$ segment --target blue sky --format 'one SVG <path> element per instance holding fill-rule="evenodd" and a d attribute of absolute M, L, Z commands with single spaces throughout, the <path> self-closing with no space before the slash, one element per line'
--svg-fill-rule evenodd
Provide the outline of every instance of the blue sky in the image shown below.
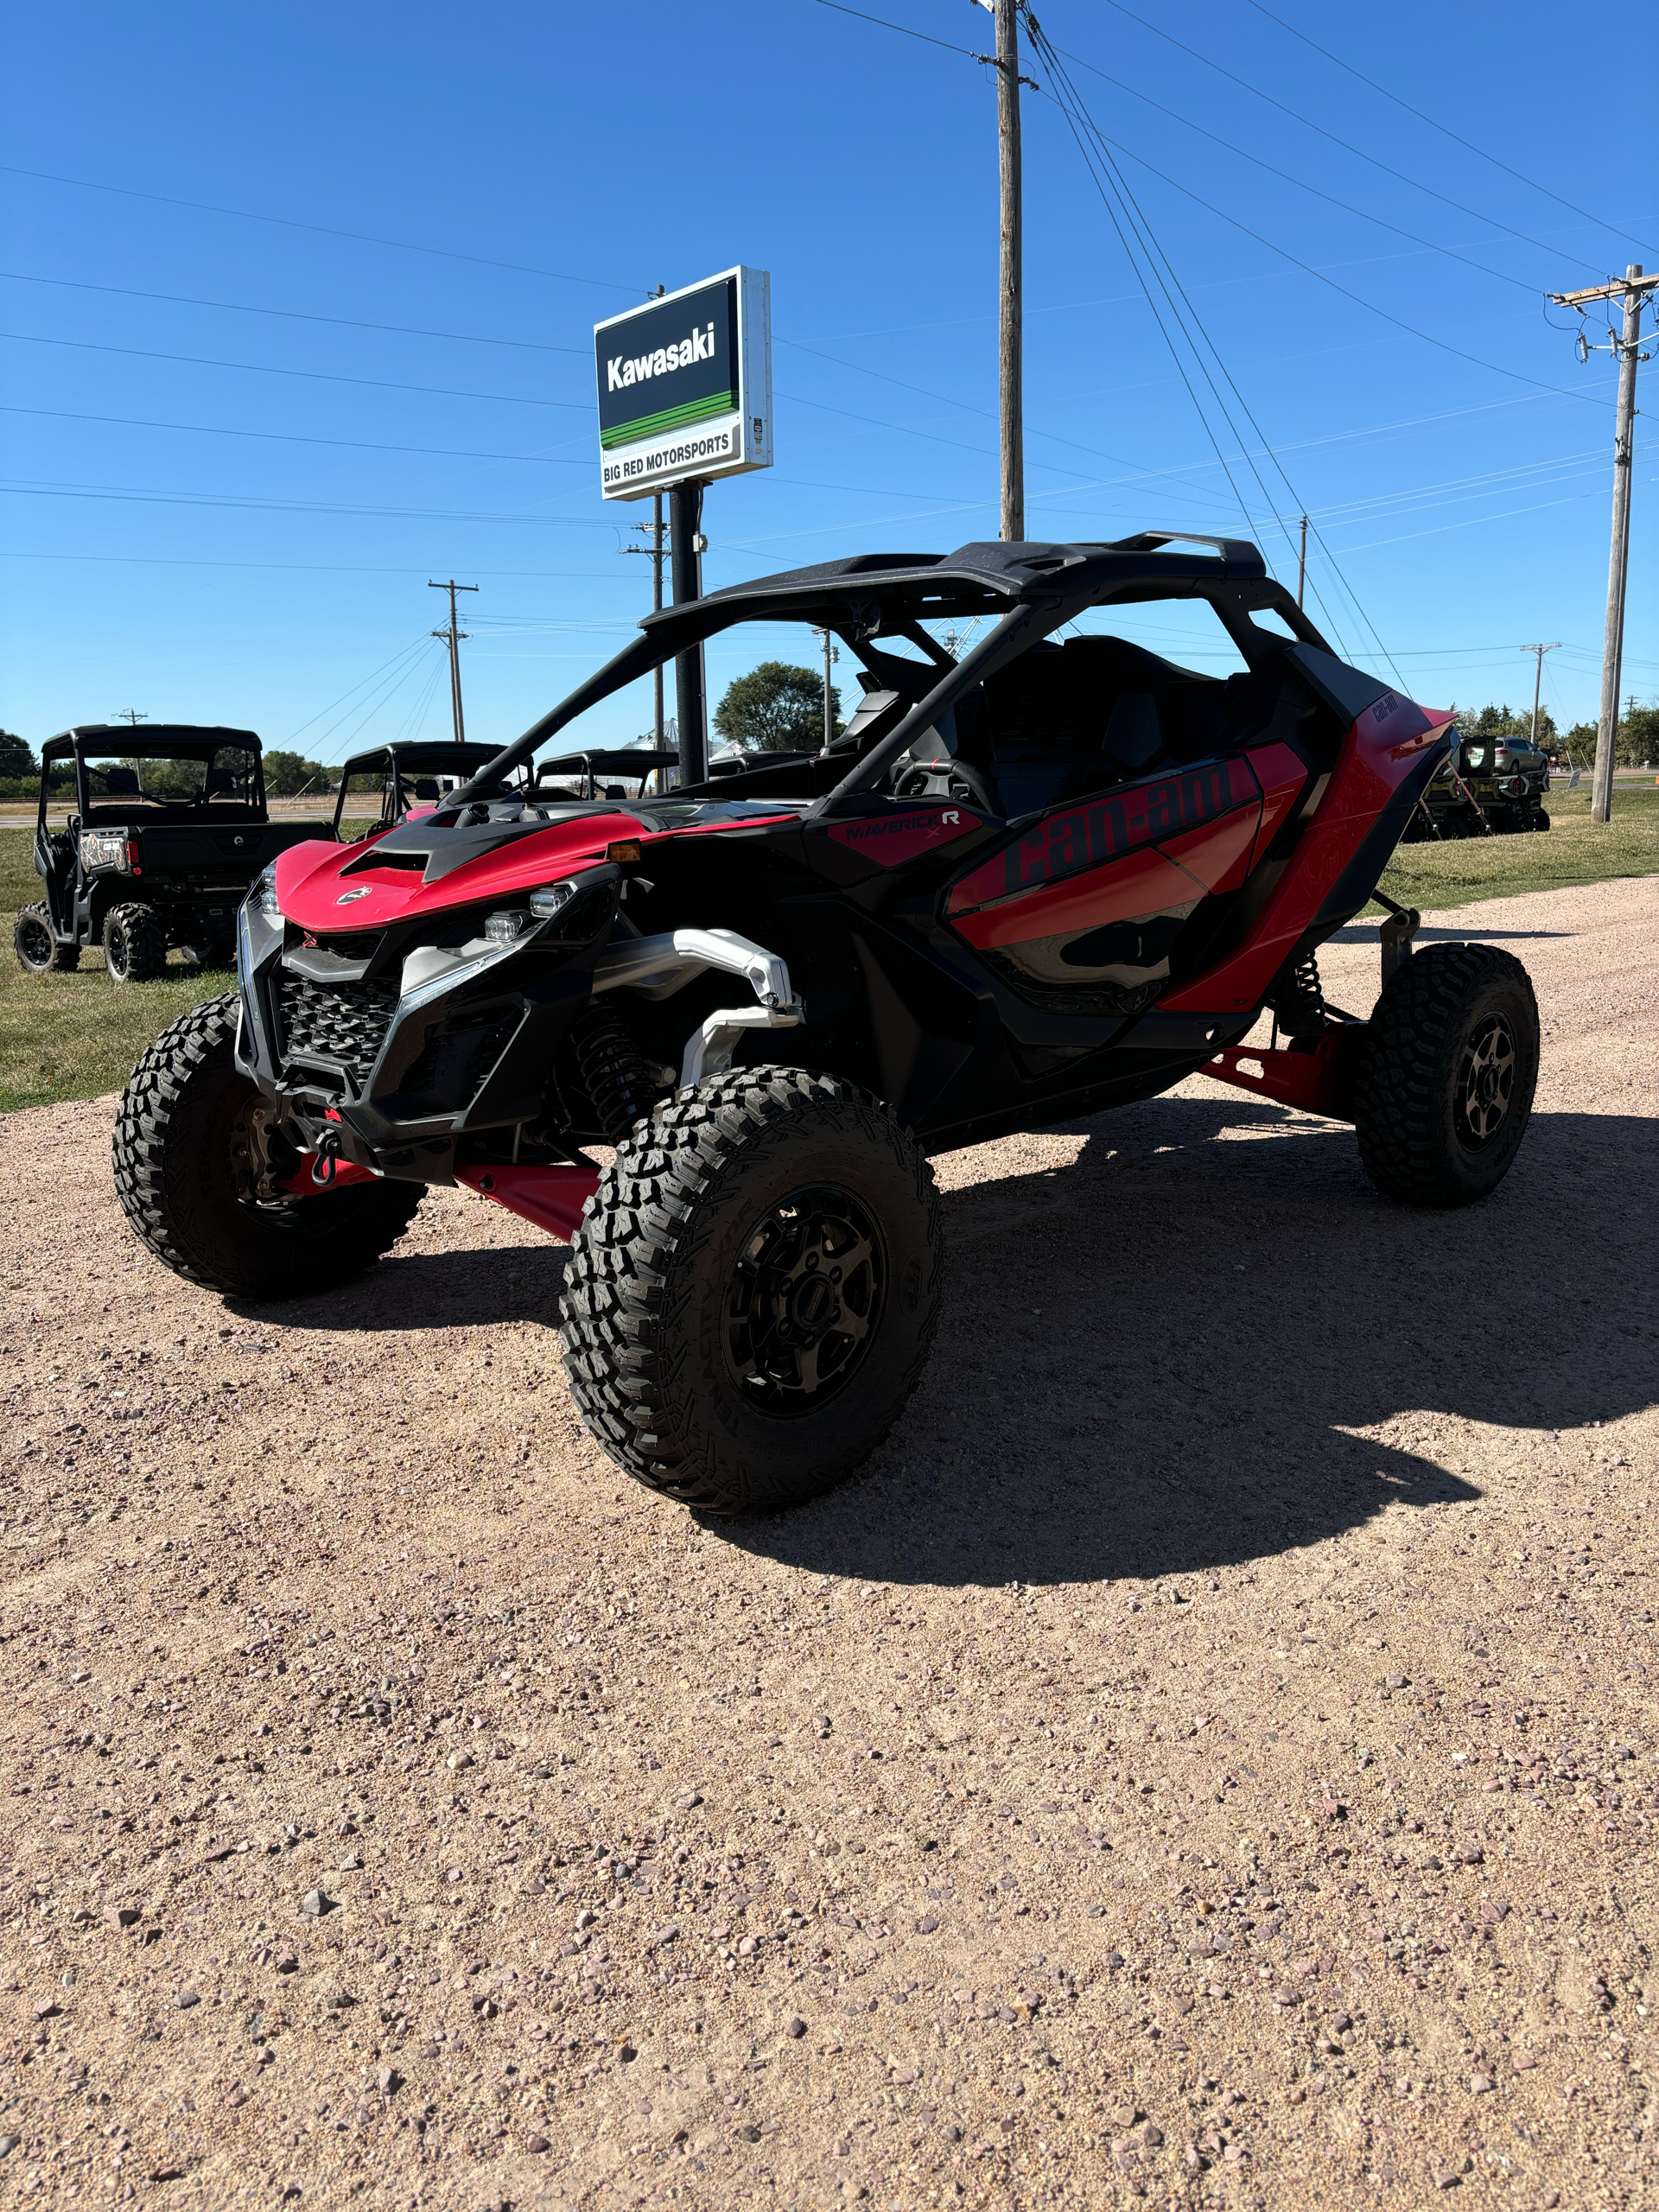
<path fill-rule="evenodd" d="M 644 510 L 598 496 L 590 327 L 646 294 L 742 261 L 772 271 L 778 464 L 709 493 L 709 586 L 865 550 L 938 550 L 995 533 L 995 149 L 989 17 L 969 0 L 871 0 L 867 12 L 927 35 L 910 37 L 812 0 L 613 0 L 606 7 L 119 9 L 62 1 L 10 14 L 3 137 L 3 583 L 0 721 L 32 739 L 132 706 L 160 719 L 240 724 L 328 759 L 397 731 L 447 732 L 433 576 L 472 581 L 463 651 L 469 734 L 509 739 L 619 645 L 649 600 L 648 563 L 620 555 Z M 1647 132 L 1620 128 L 1607 101 L 1563 102 L 1562 85 L 1654 81 L 1659 16 L 1640 0 L 1350 10 L 1253 0 L 1046 0 L 1039 20 L 1066 65 L 1290 486 L 1216 426 L 1260 540 L 1286 575 L 1282 515 L 1308 508 L 1346 583 L 1317 556 L 1313 582 L 1354 658 L 1380 636 L 1412 693 L 1430 703 L 1530 699 L 1528 641 L 1564 639 L 1546 664 L 1545 698 L 1562 721 L 1594 716 L 1606 577 L 1613 368 L 1604 353 L 1582 366 L 1541 294 L 1659 259 L 1659 198 Z M 1245 523 L 1040 67 L 1026 104 L 1027 534 L 1106 538 L 1157 524 L 1239 533 Z M 1649 416 L 1639 423 L 1625 690 L 1659 697 L 1659 474 Z M 784 641 L 775 637 L 710 648 L 710 690 Z M 645 727 L 646 702 L 628 696 L 605 710 L 614 735 Z M 1484 150 L 1472 152 L 1349 73 L 1357 71 Z"/>

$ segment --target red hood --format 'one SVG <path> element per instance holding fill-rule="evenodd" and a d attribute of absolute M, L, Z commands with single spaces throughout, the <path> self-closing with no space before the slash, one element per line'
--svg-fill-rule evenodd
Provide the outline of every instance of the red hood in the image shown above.
<path fill-rule="evenodd" d="M 283 915 L 308 931 L 334 933 L 378 928 L 483 902 L 511 898 L 601 861 L 612 842 L 633 839 L 650 844 L 669 837 L 709 836 L 787 817 L 750 817 L 741 822 L 696 823 L 663 830 L 621 807 L 550 824 L 544 830 L 512 838 L 426 886 L 415 869 L 360 864 L 378 839 L 371 836 L 346 847 L 322 841 L 290 846 L 276 861 L 274 883 Z"/>
<path fill-rule="evenodd" d="M 414 869 L 358 865 L 378 841 L 369 837 L 347 846 L 315 841 L 290 847 L 276 860 L 275 884 L 283 913 L 307 931 L 332 933 L 376 928 L 523 892 L 600 861 L 611 842 L 643 836 L 645 827 L 635 815 L 620 810 L 550 824 L 543 831 L 511 839 L 427 886 Z"/>

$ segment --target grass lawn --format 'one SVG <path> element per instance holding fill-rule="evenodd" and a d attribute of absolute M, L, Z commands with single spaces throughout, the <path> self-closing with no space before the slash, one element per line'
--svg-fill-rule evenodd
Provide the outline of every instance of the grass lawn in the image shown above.
<path fill-rule="evenodd" d="M 168 976 L 151 982 L 116 987 L 108 981 L 100 951 L 85 950 L 78 974 L 34 977 L 21 971 L 7 950 L 0 948 L 0 1111 L 120 1090 L 142 1050 L 179 1014 L 235 986 L 232 970 L 199 970 L 172 956 Z M 1590 823 L 1588 791 L 1552 794 L 1549 834 L 1412 845 L 1399 849 L 1381 886 L 1392 899 L 1427 912 L 1484 899 L 1659 871 L 1659 788 L 1622 784 L 1616 788 L 1613 822 L 1605 827 Z M 0 829 L 0 916 L 39 896 L 29 832 Z"/>

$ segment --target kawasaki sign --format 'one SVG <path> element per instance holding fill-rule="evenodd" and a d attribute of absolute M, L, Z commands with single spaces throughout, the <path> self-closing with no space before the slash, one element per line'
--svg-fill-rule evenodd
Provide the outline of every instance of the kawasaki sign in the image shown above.
<path fill-rule="evenodd" d="M 705 480 L 770 466 L 772 459 L 768 274 L 741 266 L 595 326 L 595 345 L 602 491 L 606 498 L 628 499 L 660 492 L 684 479 Z"/>

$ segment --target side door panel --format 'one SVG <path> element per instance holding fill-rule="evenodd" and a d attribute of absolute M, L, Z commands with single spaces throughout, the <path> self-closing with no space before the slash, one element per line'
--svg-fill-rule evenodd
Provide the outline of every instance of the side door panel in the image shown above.
<path fill-rule="evenodd" d="M 1169 958 L 1184 925 L 1205 897 L 1244 880 L 1262 814 L 1262 788 L 1242 755 L 1112 788 L 1096 798 L 1056 809 L 952 885 L 945 904 L 946 923 L 1022 996 L 1057 1011 L 1133 1014 L 1156 995 L 1169 978 Z"/>

